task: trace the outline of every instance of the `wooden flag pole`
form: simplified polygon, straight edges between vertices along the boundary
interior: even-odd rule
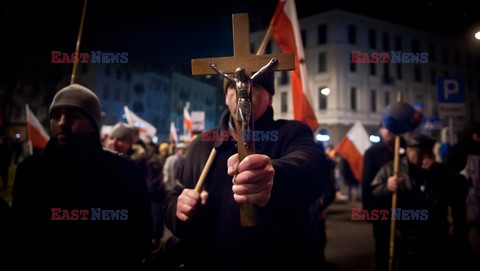
[[[83,28],[85,17],[87,5],[87,1],[89,0],[84,0],[84,3],[82,15],[80,25],[79,31],[76,44],[76,48],[75,52],[78,57],[79,54],[80,46],[82,34],[83,32]],[[73,67],[71,77],[70,84],[73,84],[75,81],[75,77],[79,61],[75,61]]]
[[[389,271],[393,271],[393,264],[395,248],[395,235],[396,221],[392,217],[391,221],[390,234],[389,260]],[[399,159],[400,141],[400,137],[399,135],[395,135],[394,156],[394,176],[398,178],[399,174]],[[392,195],[392,210],[395,210],[397,206],[397,194],[395,191]],[[397,92],[397,96],[396,98],[397,102],[401,102],[402,98],[401,96],[401,92]]]
[[[216,154],[216,149],[213,147],[211,152],[205,165],[199,178],[195,187],[195,191],[199,193],[202,191],[204,182],[212,164],[215,158]]]

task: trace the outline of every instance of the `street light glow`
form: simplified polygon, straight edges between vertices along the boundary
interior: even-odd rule
[[[370,139],[371,142],[376,143],[380,142],[380,137],[375,135],[370,135],[369,139]]]
[[[326,142],[330,140],[330,136],[328,135],[321,134],[317,134],[316,137],[317,141]]]
[[[328,88],[324,88],[321,90],[321,94],[322,94],[326,96],[328,96],[330,92],[330,89]]]
[[[480,31],[475,34],[475,38],[478,40],[480,40]]]

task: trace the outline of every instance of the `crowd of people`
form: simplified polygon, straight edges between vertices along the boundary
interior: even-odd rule
[[[138,129],[123,123],[116,124],[109,135],[100,136],[102,124],[100,103],[94,92],[81,85],[73,84],[61,89],[54,97],[49,110],[51,138],[43,151],[20,162],[16,170],[11,207],[2,202],[0,214],[3,230],[11,232],[2,247],[1,255],[12,264],[19,266],[29,265],[32,260],[38,265],[77,265],[119,266],[142,265],[165,270],[205,270],[284,269],[299,270],[325,267],[324,253],[326,241],[325,210],[334,200],[336,191],[333,171],[335,164],[327,155],[322,146],[315,143],[311,129],[299,121],[273,120],[272,98],[274,94],[273,73],[264,73],[253,87],[255,129],[278,132],[278,140],[255,142],[256,152],[239,161],[236,140],[201,141],[201,136],[189,142],[153,144],[150,138],[141,141]],[[385,127],[380,128],[381,142],[370,147],[365,153],[362,180],[354,180],[347,163],[341,163],[344,177],[351,176],[351,183],[361,186],[364,210],[390,210],[392,193],[398,193],[398,208],[410,210],[427,210],[428,220],[399,220],[396,230],[396,270],[420,270],[467,262],[463,258],[468,252],[468,232],[472,229],[479,230],[480,160],[480,127],[477,123],[463,141],[450,149],[443,164],[436,161],[433,151],[435,140],[428,135],[416,134],[401,140],[400,172],[395,176],[393,167],[394,135]],[[377,270],[388,270],[390,220],[373,221]],[[224,86],[227,107],[215,129],[220,134],[224,131],[232,132],[236,106],[235,85],[231,83]],[[253,204],[258,225],[243,228],[240,223],[240,204]],[[217,153],[208,172],[202,190],[194,189],[213,148]],[[2,179],[5,187],[9,184],[4,165],[9,165],[12,157],[6,150],[6,140],[2,138]],[[161,244],[165,225],[173,234],[166,244]]]

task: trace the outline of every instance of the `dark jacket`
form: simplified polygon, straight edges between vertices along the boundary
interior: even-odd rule
[[[374,178],[383,165],[393,160],[394,152],[388,148],[386,144],[382,140],[382,142],[373,145],[367,149],[364,155],[364,160],[361,184],[362,182],[362,193],[363,209],[371,210],[372,200],[372,191],[371,184]]]
[[[151,237],[151,221],[149,204],[144,177],[137,167],[127,158],[111,151],[103,150],[97,135],[93,135],[81,146],[71,147],[67,150],[57,147],[52,138],[48,143],[42,155],[32,156],[18,165],[14,186],[12,206],[17,226],[14,251],[17,264],[22,264],[22,259],[28,259],[39,265],[63,264],[112,266],[139,264],[147,254]],[[89,211],[88,220],[53,220],[52,208],[59,208],[71,211],[75,209]],[[93,208],[100,208],[104,210],[128,210],[127,220],[110,220],[102,215],[102,220],[93,220]]]
[[[443,260],[448,260],[443,256],[448,256],[452,240],[457,249],[464,245],[466,240],[465,215],[465,204],[467,185],[464,177],[449,170],[445,165],[436,163],[427,171],[408,163],[407,157],[403,157],[400,161],[399,174],[404,180],[399,189],[397,207],[403,210],[427,210],[427,216],[425,220],[400,220],[396,222],[396,231],[398,250],[399,255],[408,255],[420,258],[422,264],[430,262],[439,257]],[[393,161],[383,166],[372,182],[373,208],[378,209],[388,209],[391,216],[391,192],[387,190],[387,179],[393,175]],[[449,236],[448,207],[451,207],[453,220],[453,239]],[[388,242],[389,236],[385,236],[384,242]],[[443,262],[436,259],[436,263]]]
[[[293,266],[299,267],[306,262],[301,259],[308,253],[307,230],[308,208],[320,194],[322,189],[322,180],[330,178],[330,173],[326,165],[326,157],[314,144],[312,132],[307,126],[297,121],[273,120],[273,111],[270,107],[265,114],[255,123],[255,130],[269,131],[278,130],[278,141],[256,142],[256,153],[268,155],[272,159],[275,175],[271,199],[265,207],[257,208],[258,226],[249,228],[240,228],[239,215],[239,205],[233,200],[232,185],[232,177],[227,175],[227,159],[237,152],[234,141],[215,142],[218,152],[206,180],[204,187],[209,193],[207,204],[199,210],[191,222],[183,223],[175,217],[177,199],[183,188],[179,187],[167,196],[166,224],[185,244],[189,253],[186,264],[194,270],[238,270],[243,268],[271,270]],[[200,135],[189,147],[180,180],[185,188],[194,188],[213,146],[214,142],[202,141]],[[227,130],[230,114],[227,110],[222,116],[219,127],[220,131]]]

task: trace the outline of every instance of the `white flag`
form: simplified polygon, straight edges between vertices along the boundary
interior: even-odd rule
[[[170,141],[172,141],[176,143],[177,145],[178,141],[178,136],[176,130],[176,128],[174,122],[171,122],[170,129]]]
[[[40,122],[30,109],[27,103],[26,106],[26,115],[27,123],[28,139],[32,144],[32,146],[40,149],[44,149],[50,137]]]
[[[146,140],[147,135],[153,138],[156,134],[157,130],[153,125],[141,118],[129,110],[127,106],[124,106],[124,108],[125,114],[129,124],[135,127],[139,128],[139,136],[143,141],[147,141]]]

